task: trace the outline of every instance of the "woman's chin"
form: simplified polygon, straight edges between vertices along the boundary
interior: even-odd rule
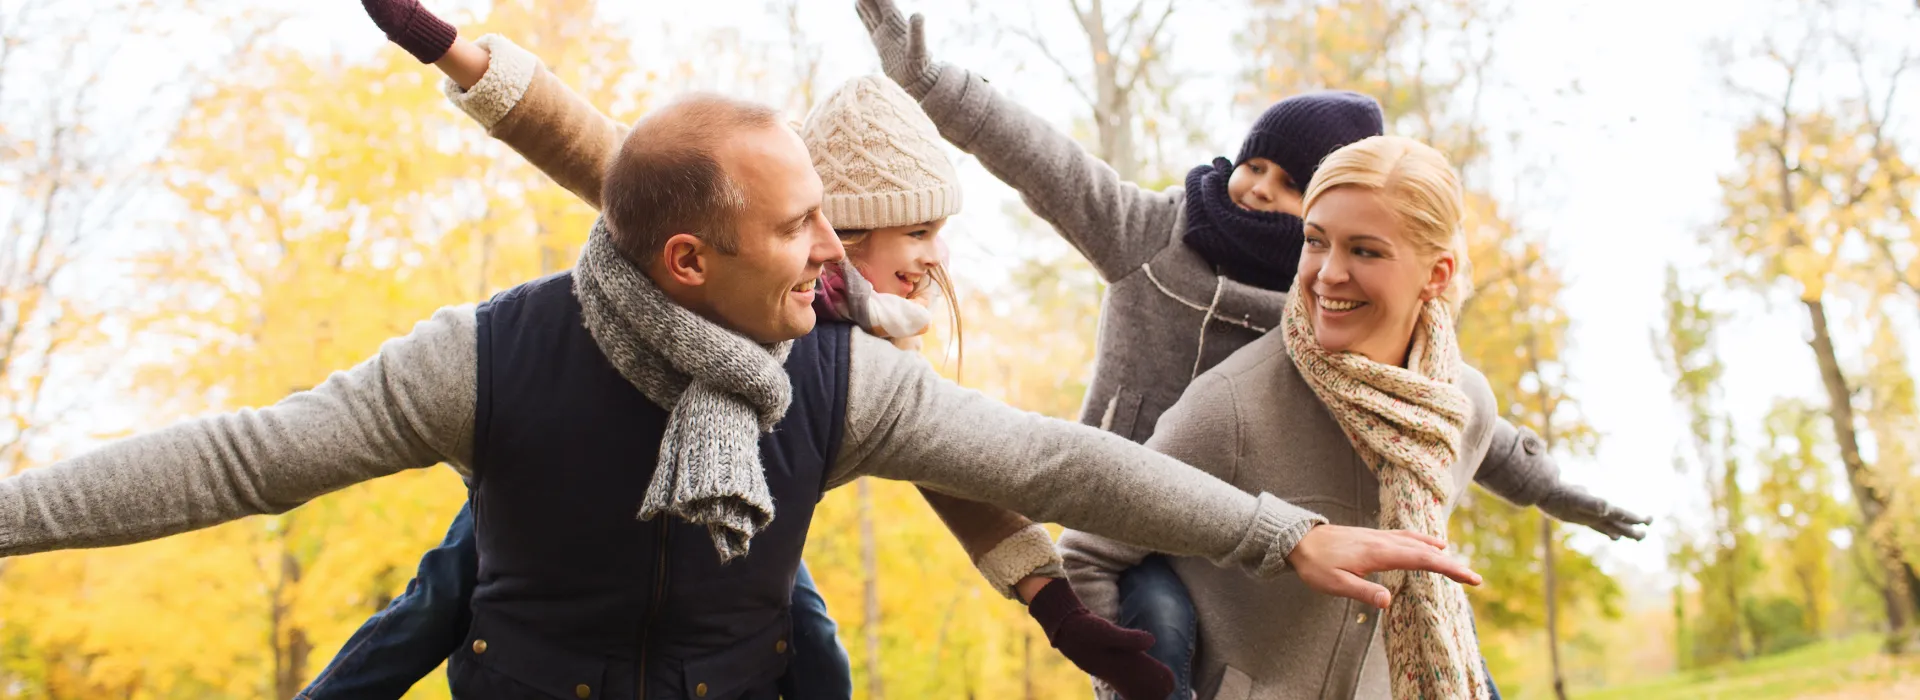
[[[1344,329],[1334,328],[1329,328],[1327,324],[1316,324],[1316,338],[1323,349],[1330,353],[1338,353],[1352,351],[1359,341]]]

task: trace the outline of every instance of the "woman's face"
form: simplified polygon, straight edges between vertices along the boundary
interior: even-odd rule
[[[1305,241],[1294,292],[1307,295],[1307,308],[1321,347],[1333,352],[1354,352],[1384,364],[1403,366],[1422,304],[1444,291],[1454,271],[1454,257],[1449,251],[1436,256],[1422,254],[1378,193],[1358,187],[1341,187],[1322,193],[1305,220]]]
[[[857,269],[879,292],[909,298],[927,287],[929,270],[940,262],[937,238],[948,219],[942,219],[920,224],[873,229],[869,231],[866,238],[849,250],[849,256]]]
[[[1227,185],[1229,196],[1236,205],[1249,210],[1300,216],[1302,208],[1302,190],[1285,171],[1272,161],[1256,157],[1238,165],[1231,174]]]

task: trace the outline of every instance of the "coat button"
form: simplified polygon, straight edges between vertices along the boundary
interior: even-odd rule
[[[474,654],[484,654],[488,647],[487,642],[482,639],[476,639],[472,644],[471,648]]]
[[[695,693],[696,697],[705,697],[708,692],[708,686],[704,683],[698,683],[695,689]]]
[[[776,643],[775,647],[776,653],[784,653],[788,647],[786,640],[781,640]]]
[[[591,688],[585,684],[580,684],[575,687],[574,691],[575,697],[585,700],[591,696]]]

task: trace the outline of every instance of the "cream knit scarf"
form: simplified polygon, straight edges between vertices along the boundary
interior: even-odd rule
[[[1463,430],[1470,417],[1471,403],[1457,384],[1462,365],[1450,311],[1441,300],[1428,301],[1420,311],[1405,369],[1378,363],[1352,352],[1330,353],[1319,344],[1306,305],[1307,292],[1298,289],[1290,298],[1282,320],[1288,349],[1302,376],[1339,424],[1360,457],[1378,478],[1381,509],[1379,528],[1411,530],[1444,539],[1448,536],[1445,504],[1453,486],[1450,469],[1459,456]],[[1479,700],[1488,697],[1479,649],[1473,633],[1464,589],[1452,580],[1430,572],[1386,572],[1383,581],[1394,599],[1383,620],[1394,700]]]

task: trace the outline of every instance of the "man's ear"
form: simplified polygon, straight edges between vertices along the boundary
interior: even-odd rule
[[[708,271],[707,266],[708,256],[714,251],[706,242],[694,235],[682,233],[673,236],[664,244],[662,252],[662,265],[667,276],[679,284],[687,286],[698,286],[706,283]]]

